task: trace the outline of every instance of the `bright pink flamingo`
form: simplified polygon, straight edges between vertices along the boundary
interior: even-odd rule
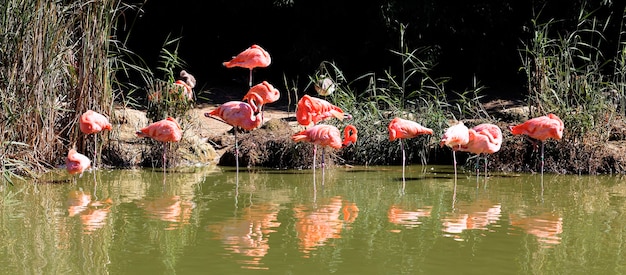
[[[295,134],[291,137],[294,142],[308,142],[314,144],[313,168],[315,171],[316,161],[316,156],[317,146],[328,147],[338,149],[356,143],[357,139],[357,134],[358,132],[355,126],[351,125],[346,126],[343,133],[343,140],[342,142],[340,131],[335,126],[319,124],[320,125],[315,125],[307,129]],[[322,166],[323,168],[324,159],[322,159]]]
[[[344,113],[342,109],[336,106],[325,100],[307,95],[304,95],[299,101],[297,105],[296,118],[299,124],[304,126],[308,126],[312,123],[315,124],[320,121],[334,117],[343,120],[346,115]],[[346,116],[349,118],[352,116],[348,115]]]
[[[237,128],[241,128],[248,131],[259,127],[262,121],[260,113],[255,115],[254,109],[249,103],[238,101],[228,101],[210,112],[203,114],[207,117],[217,119],[216,117],[218,117],[224,122],[234,127],[235,143],[235,155],[237,171],[239,166],[239,154],[237,142]]]
[[[271,63],[271,58],[268,52],[264,50],[264,49],[257,45],[253,45],[236,56],[231,60],[227,62],[223,62],[223,65],[229,68],[236,67],[240,67],[249,69],[250,73],[249,78],[249,87],[252,87],[252,70],[257,67],[268,67]]]
[[[458,123],[451,126],[446,130],[440,142],[440,146],[442,147],[445,145],[453,149],[453,160],[455,176],[455,180],[457,175],[457,171],[456,167],[457,163],[455,153],[461,146],[466,145],[469,141],[469,129],[465,126],[463,122],[459,121]]]
[[[95,170],[97,160],[96,156],[97,152],[97,134],[104,130],[111,130],[112,126],[109,122],[108,118],[99,113],[95,112],[91,110],[89,110],[82,114],[79,120],[79,124],[81,132],[87,135],[92,134],[94,135],[94,152],[93,156],[94,158],[93,165]]]
[[[78,177],[82,177],[83,172],[91,167],[91,162],[89,158],[82,154],[78,153],[75,149],[71,149],[68,153],[66,161],[66,169],[70,175],[79,174],[81,175]]]
[[[458,150],[477,154],[479,159],[481,154],[485,154],[485,177],[487,174],[487,154],[492,154],[500,150],[503,139],[503,135],[501,129],[497,125],[486,123],[475,126],[469,130],[469,142],[466,144],[461,146]],[[478,161],[477,163],[477,174],[478,172]]]
[[[544,141],[551,138],[559,141],[562,137],[564,129],[564,125],[561,119],[557,116],[551,113],[546,116],[542,116],[530,119],[521,124],[508,127],[513,135],[525,135],[529,137],[541,141],[541,172],[543,176],[544,162]]]
[[[403,182],[405,179],[405,160],[406,160],[404,147],[403,144],[402,139],[413,138],[423,134],[433,135],[433,130],[425,127],[416,122],[397,117],[392,120],[388,126],[389,136],[389,141],[399,140],[402,152],[403,178]]]
[[[278,89],[274,88],[271,84],[266,81],[264,81],[256,85],[251,88],[243,98],[243,100],[248,102],[253,108],[255,112],[261,111],[262,122],[264,121],[263,108],[265,104],[276,102],[280,97],[280,93]]]
[[[181,140],[182,136],[182,130],[180,126],[174,118],[168,116],[168,118],[155,122],[143,128],[136,132],[137,137],[148,137],[163,143],[163,169],[165,174],[166,167],[167,143],[170,142],[177,142]]]

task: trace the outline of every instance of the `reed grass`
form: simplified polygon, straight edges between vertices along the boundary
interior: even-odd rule
[[[0,2],[0,49],[1,54],[0,79],[0,105],[3,109],[0,113],[0,144],[0,156],[2,173],[5,181],[15,175],[32,175],[63,163],[63,156],[71,146],[84,153],[91,153],[92,140],[80,132],[76,123],[81,114],[90,109],[108,116],[112,113],[115,89],[119,89],[120,83],[115,80],[123,45],[116,37],[118,16],[126,10],[137,7],[115,0],[91,1],[28,1],[8,0]]]

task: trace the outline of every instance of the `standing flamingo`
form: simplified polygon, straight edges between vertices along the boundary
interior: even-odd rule
[[[455,180],[457,175],[457,171],[456,167],[457,163],[455,153],[461,146],[466,145],[469,141],[469,129],[465,126],[463,122],[459,121],[458,123],[451,126],[446,130],[440,142],[440,146],[442,147],[445,145],[453,149],[453,160],[455,176]]]
[[[280,98],[280,94],[279,90],[275,88],[269,83],[267,81],[263,81],[263,82],[256,85],[251,88],[243,98],[244,101],[248,100],[248,103],[252,106],[255,113],[259,111],[261,112],[261,121],[264,122],[263,106],[266,104],[276,102]]]
[[[561,119],[557,116],[551,113],[546,116],[542,116],[530,119],[521,124],[508,127],[513,135],[525,135],[531,138],[539,140],[541,143],[541,173],[543,176],[544,164],[544,141],[550,138],[557,140],[561,140],[564,129],[564,125]]]
[[[177,142],[181,140],[182,136],[182,130],[180,126],[174,118],[168,116],[168,118],[155,122],[143,128],[136,132],[137,137],[148,137],[160,142],[163,142],[163,169],[165,174],[166,167],[167,143],[170,142]]]
[[[487,154],[492,154],[500,150],[503,139],[503,135],[501,129],[496,125],[487,123],[483,123],[469,129],[469,142],[459,148],[459,151],[463,151],[477,154],[479,159],[481,154],[485,154],[485,176],[487,176]],[[478,160],[477,162],[477,175],[478,173]]]
[[[343,110],[327,101],[319,98],[308,96],[310,95],[304,95],[299,101],[297,105],[296,118],[299,124],[304,126],[308,126],[312,123],[314,124],[320,121],[333,117],[343,120],[346,116],[351,119],[351,116],[344,114]]]
[[[402,139],[413,138],[423,134],[433,135],[433,130],[425,127],[416,122],[396,117],[390,123],[388,127],[390,141],[399,140],[402,153],[402,162],[403,168],[402,173],[403,183],[405,180],[405,160],[406,162],[405,152],[403,144]]]
[[[255,115],[254,109],[249,103],[238,101],[228,101],[210,112],[203,114],[207,117],[212,118],[219,117],[226,123],[234,127],[235,143],[235,155],[237,171],[239,167],[239,152],[237,142],[237,128],[241,128],[248,131],[259,127],[262,121],[260,113]]]
[[[337,149],[356,143],[357,139],[357,134],[358,132],[355,126],[351,125],[346,126],[343,133],[344,135],[342,142],[340,132],[335,126],[319,124],[308,128],[307,129],[293,135],[291,139],[296,142],[308,142],[314,144],[313,169],[315,171],[317,145],[324,147],[329,147]],[[324,159],[322,159],[322,163],[324,163]]]
[[[87,135],[92,134],[94,135],[94,152],[93,156],[94,158],[93,165],[95,170],[97,159],[96,157],[97,153],[97,134],[104,130],[111,130],[112,126],[109,122],[108,118],[99,113],[89,110],[82,114],[79,120],[79,124],[81,132]]]
[[[78,153],[75,149],[71,149],[68,153],[66,161],[66,169],[70,175],[79,174],[79,177],[82,177],[83,172],[91,167],[91,162],[89,158],[82,154]]]
[[[250,70],[249,79],[249,87],[252,87],[252,70],[257,67],[268,67],[271,63],[271,58],[268,52],[264,50],[264,49],[257,45],[252,45],[252,46],[240,53],[229,61],[223,63],[227,68],[238,67],[246,68]]]

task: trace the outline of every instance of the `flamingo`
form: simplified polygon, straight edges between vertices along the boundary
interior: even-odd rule
[[[304,95],[299,101],[297,105],[296,118],[299,124],[304,126],[308,126],[312,123],[315,124],[320,121],[334,117],[343,120],[347,115],[347,118],[351,118],[351,116],[344,113],[342,109],[336,106],[325,100],[307,95]]]
[[[458,150],[477,154],[479,158],[481,154],[485,154],[485,177],[487,174],[487,154],[492,154],[500,150],[503,139],[503,135],[501,129],[496,125],[488,123],[482,123],[468,130],[469,138],[469,142],[466,144],[461,146]],[[478,164],[477,169],[478,171]]]
[[[179,92],[182,91],[182,95],[189,101],[193,101],[194,98],[193,89],[195,87],[196,83],[195,77],[184,70],[183,69],[180,73],[180,78],[182,79],[176,80],[174,84],[176,88],[175,92]]]
[[[357,134],[358,132],[355,126],[351,125],[346,126],[343,132],[343,142],[341,138],[340,132],[335,126],[320,124],[319,125],[315,125],[293,135],[291,139],[296,142],[308,142],[314,144],[313,169],[315,169],[316,163],[316,156],[317,146],[328,147],[339,149],[350,145],[356,143],[357,139]],[[324,163],[324,159],[322,159],[322,163]]]
[[[94,152],[93,156],[94,158],[93,165],[95,170],[97,160],[96,156],[97,152],[97,134],[104,130],[112,130],[112,126],[109,121],[108,118],[101,114],[93,111],[89,110],[80,115],[79,124],[81,132],[87,135],[92,134],[94,135]]]
[[[248,103],[240,101],[228,101],[210,112],[203,114],[207,117],[217,119],[214,117],[219,117],[224,122],[234,127],[235,143],[235,153],[237,172],[239,167],[239,154],[237,142],[237,128],[241,128],[245,130],[252,130],[260,126],[262,119],[260,114],[254,112],[254,107]]]
[[[276,102],[280,97],[280,93],[278,89],[274,88],[271,84],[266,81],[264,81],[256,85],[251,88],[243,98],[244,101],[248,101],[248,103],[252,106],[255,113],[261,110],[261,121],[264,122],[263,107],[266,104]]]
[[[461,146],[466,145],[469,141],[469,130],[461,120],[459,122],[447,128],[440,142],[440,147],[443,147],[445,145],[451,148],[453,153],[453,162],[454,166],[455,178],[456,180],[457,172],[456,165],[457,165],[455,153]]]
[[[319,81],[318,79],[314,85],[315,90],[318,94],[325,97],[330,95],[335,91],[336,87],[336,85],[331,78],[324,74],[322,75],[321,75]]]
[[[71,149],[68,153],[66,161],[66,169],[68,173],[72,175],[79,174],[79,177],[82,177],[83,172],[91,167],[91,162],[89,158],[82,154],[78,153],[75,149]]]
[[[143,128],[136,132],[137,137],[148,137],[163,143],[163,169],[165,174],[166,165],[167,145],[168,142],[179,142],[182,137],[182,130],[180,126],[175,119],[171,117],[167,117],[167,118],[153,123]]]
[[[551,138],[559,141],[563,137],[564,125],[561,119],[557,116],[551,113],[550,114],[530,119],[523,123],[513,126],[508,126],[513,135],[525,135],[529,137],[541,141],[541,173],[543,176],[544,164],[544,141]]]
[[[250,47],[231,59],[232,60],[223,63],[224,66],[228,68],[237,67],[247,68],[250,72],[249,77],[249,87],[252,87],[252,70],[257,67],[268,67],[271,63],[271,58],[268,52],[261,47],[255,44]]]
[[[403,144],[402,139],[413,138],[423,134],[433,135],[433,130],[425,127],[416,122],[397,117],[392,120],[388,126],[389,138],[390,141],[399,140],[402,152],[403,178],[403,182],[405,179],[405,160],[406,160],[404,147]]]

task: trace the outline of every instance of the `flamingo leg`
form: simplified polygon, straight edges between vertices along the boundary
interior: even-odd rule
[[[252,69],[248,70],[250,71],[249,74],[249,86],[251,89],[252,85]]]
[[[541,175],[543,178],[543,159],[544,161],[543,154],[543,140],[541,143]]]
[[[485,177],[487,177],[487,171],[488,163],[487,156],[486,154],[484,159],[485,161]]]
[[[239,166],[239,152],[237,140],[237,127],[234,127],[235,146],[235,150],[236,166],[236,170],[237,176],[238,178]]]
[[[322,147],[322,161],[321,166],[323,170],[325,167],[325,147]]]
[[[453,163],[454,167],[455,181],[457,177],[457,167],[456,169],[457,164],[455,152],[457,151],[453,150]]]
[[[316,160],[317,146],[318,145],[314,144],[313,151],[313,172],[315,176],[316,163]]]
[[[401,149],[402,153],[402,177],[403,183],[405,180],[405,165],[406,159],[405,152],[403,144],[402,139],[399,139]]]
[[[165,141],[163,144],[163,157],[162,155],[163,161],[163,170],[164,176],[165,178],[166,170],[166,164],[167,148],[167,144]]]
[[[93,166],[93,170],[96,170],[97,162],[97,133],[94,133],[94,157]]]

